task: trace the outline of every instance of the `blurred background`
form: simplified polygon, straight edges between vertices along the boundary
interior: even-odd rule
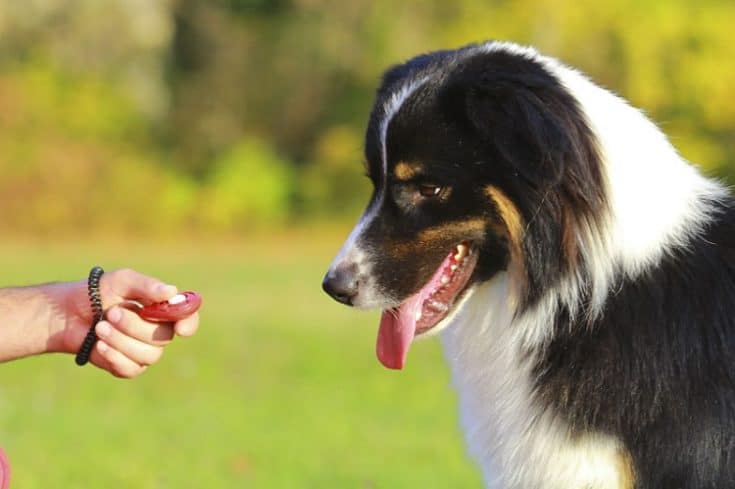
[[[477,487],[481,480],[466,456],[457,425],[454,397],[436,340],[416,345],[402,374],[382,369],[373,354],[378,315],[356,313],[334,303],[320,292],[321,275],[366,201],[370,186],[362,174],[362,138],[375,87],[384,68],[419,53],[493,38],[530,44],[588,73],[598,83],[624,96],[658,122],[682,153],[709,174],[735,183],[735,61],[735,3],[728,0],[574,0],[413,1],[361,0],[0,0],[0,285],[82,278],[96,262],[109,269],[129,265],[205,295],[200,335],[172,345],[160,365],[133,382],[116,381],[92,369],[76,369],[71,357],[40,357],[0,367],[0,442],[12,461],[14,488],[80,487]]]

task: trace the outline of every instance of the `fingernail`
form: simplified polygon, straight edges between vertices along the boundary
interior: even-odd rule
[[[177,294],[177,289],[174,285],[166,284],[162,284],[157,287],[158,291],[162,296],[171,297]]]
[[[98,323],[95,329],[97,335],[103,337],[107,337],[111,332],[111,327],[108,323],[104,322],[99,322],[101,323]]]
[[[97,343],[97,347],[100,352],[102,353],[106,352],[109,348],[107,344],[106,343],[102,341],[98,341]]]
[[[119,322],[122,318],[122,312],[118,307],[114,307],[107,312],[107,319],[111,322],[115,323]]]

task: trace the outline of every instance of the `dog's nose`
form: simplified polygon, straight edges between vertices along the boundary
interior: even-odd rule
[[[329,270],[325,277],[322,285],[325,292],[339,302],[351,306],[358,293],[358,270],[355,264],[349,265],[340,265],[331,270]]]

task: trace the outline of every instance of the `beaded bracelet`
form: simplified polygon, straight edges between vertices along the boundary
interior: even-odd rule
[[[87,284],[88,286],[88,294],[91,306],[93,312],[93,316],[90,328],[75,358],[76,365],[82,366],[88,363],[93,347],[97,339],[95,328],[98,322],[102,320],[104,312],[102,306],[99,288],[100,279],[104,272],[103,268],[99,266],[95,266],[90,271]]]

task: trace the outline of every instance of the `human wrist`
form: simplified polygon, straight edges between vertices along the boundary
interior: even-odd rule
[[[90,315],[85,282],[80,280],[76,282],[62,282],[48,284],[41,286],[44,295],[47,299],[51,313],[47,323],[48,331],[47,340],[43,352],[49,353],[56,352],[73,353],[78,349],[79,345],[72,344],[75,335],[69,333],[73,330],[89,322],[85,317]]]

